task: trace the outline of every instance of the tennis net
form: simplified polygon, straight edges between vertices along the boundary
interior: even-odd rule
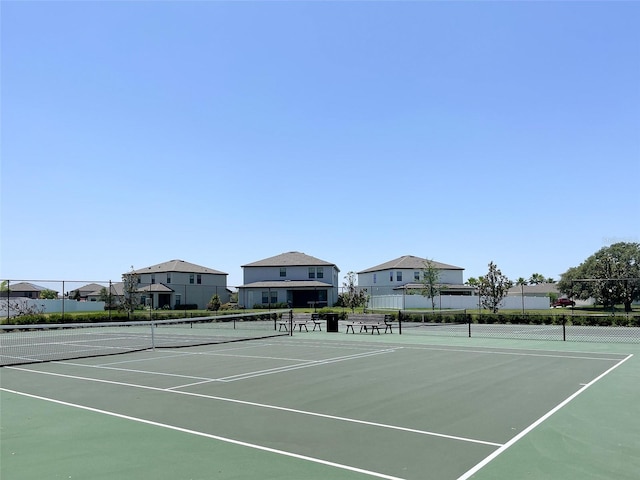
[[[462,309],[451,309],[449,310],[401,310],[399,313],[399,322],[401,329],[420,327],[453,327],[465,325],[469,322],[466,310]]]
[[[0,366],[13,365],[119,354],[158,348],[174,348],[260,339],[290,334],[277,329],[277,324],[292,317],[288,309],[268,312],[166,320],[96,323],[17,325],[0,325]]]

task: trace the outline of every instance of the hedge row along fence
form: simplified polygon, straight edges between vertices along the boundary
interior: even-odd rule
[[[533,315],[513,314],[474,314],[470,313],[448,314],[441,314],[436,313],[428,315],[428,323],[455,323],[490,324],[533,325],[552,325],[599,326],[640,327],[640,315],[551,315],[537,314]],[[420,315],[402,314],[402,322],[422,322],[424,318]]]

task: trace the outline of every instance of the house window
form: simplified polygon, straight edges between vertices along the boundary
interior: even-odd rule
[[[397,271],[396,274],[396,278],[398,282],[401,282],[402,280],[402,271]]]
[[[197,274],[197,284],[201,284],[202,282],[202,278],[201,274]]]
[[[194,274],[190,274],[189,277],[189,282],[190,284],[194,284],[195,275]]]
[[[171,283],[171,274],[169,273],[167,273],[166,283],[169,284]]]
[[[318,279],[324,278],[323,277],[323,267],[318,267],[316,271],[316,275]]]
[[[151,277],[151,284],[155,284],[155,274],[152,274]]]
[[[375,272],[373,275],[373,282],[374,284],[377,283],[377,275]]]
[[[310,279],[314,279],[315,277],[315,268],[313,267],[309,267],[308,272],[308,278]]]
[[[389,276],[390,282],[393,282],[393,271],[388,272],[390,273],[390,278]]]
[[[280,270],[280,277],[286,277],[286,269],[285,267],[281,267]]]
[[[263,291],[262,294],[262,304],[265,305],[270,303],[272,304],[276,304],[277,302],[277,291]]]
[[[419,281],[420,279],[420,272],[418,271],[414,271],[414,279],[415,281]]]
[[[175,297],[175,305],[177,306],[181,305],[181,294],[176,294]]]

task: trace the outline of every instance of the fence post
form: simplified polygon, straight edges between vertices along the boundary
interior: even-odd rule
[[[471,338],[471,328],[472,318],[471,314],[467,314],[468,326],[468,338]]]
[[[563,313],[562,317],[563,335],[563,341],[566,341],[566,317]]]
[[[398,330],[400,336],[402,333],[402,312],[400,309],[398,312]]]
[[[290,310],[289,313],[289,336],[293,336],[293,310]]]

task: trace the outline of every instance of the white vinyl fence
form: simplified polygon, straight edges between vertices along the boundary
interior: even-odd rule
[[[465,309],[470,310],[479,308],[479,296],[461,296],[451,295],[435,296],[433,306],[431,299],[420,295],[411,295],[393,294],[391,295],[383,295],[371,296],[369,300],[368,308],[373,309],[388,309],[392,310],[415,309],[431,309],[434,305],[436,309]],[[522,309],[524,300],[524,310],[548,310],[550,307],[549,297],[525,296],[523,300],[522,296],[508,296],[499,305],[499,309]]]
[[[62,313],[64,308],[64,313],[79,312],[85,312],[104,311],[105,302],[82,302],[66,299],[33,299],[17,297],[8,299],[0,299],[0,318],[6,318],[14,316],[20,312],[24,312],[27,308],[35,313]]]

